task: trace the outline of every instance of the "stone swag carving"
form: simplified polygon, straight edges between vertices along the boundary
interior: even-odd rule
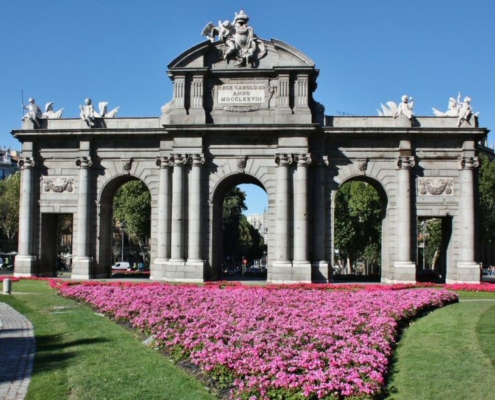
[[[72,192],[73,188],[74,178],[70,177],[44,177],[43,183],[43,187],[46,192],[53,191],[51,192],[61,193],[65,191]]]
[[[248,25],[249,17],[242,9],[239,13],[235,13],[233,23],[226,19],[223,23],[220,20],[217,27],[211,22],[206,25],[201,34],[214,42],[216,37],[218,36],[223,45],[221,49],[221,53],[220,58],[226,61],[235,60],[238,67],[245,67],[247,66],[256,67],[260,59],[266,55],[267,51],[266,47],[263,42],[256,36],[252,27]]]
[[[419,178],[418,181],[419,194],[423,196],[428,195],[438,196],[443,194],[446,195],[453,195],[453,178]]]

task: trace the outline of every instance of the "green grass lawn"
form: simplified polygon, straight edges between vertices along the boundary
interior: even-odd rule
[[[495,293],[462,293],[460,302],[435,311],[417,320],[404,332],[395,354],[395,361],[388,387],[390,394],[387,399],[450,399],[495,399]]]
[[[58,296],[45,282],[24,280],[19,282],[13,282],[13,296],[0,296],[0,301],[7,303],[29,318],[35,328],[37,347],[34,370],[27,399],[192,399],[213,399],[203,385],[172,364],[165,356],[143,345],[141,338],[109,320],[94,313],[89,307]],[[415,321],[405,330],[396,350],[392,373],[389,379],[387,399],[495,399],[495,294],[477,293],[462,293],[461,302],[435,311]]]
[[[61,297],[45,282],[23,280],[12,284],[13,296],[0,296],[0,301],[7,303],[24,315],[34,324],[37,348],[32,378],[26,400],[85,399],[172,399],[213,399],[202,384],[171,363],[166,357],[142,344],[142,339],[124,328],[105,318],[94,313],[89,307]]]

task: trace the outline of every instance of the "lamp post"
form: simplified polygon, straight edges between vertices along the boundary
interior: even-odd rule
[[[122,236],[122,242],[121,257],[121,261],[124,261],[124,241],[126,225],[126,221],[125,220],[121,222]]]

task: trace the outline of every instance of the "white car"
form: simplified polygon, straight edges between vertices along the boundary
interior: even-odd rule
[[[127,262],[121,261],[123,262],[118,262],[115,264],[111,266],[112,270],[129,270],[131,267],[129,262]]]

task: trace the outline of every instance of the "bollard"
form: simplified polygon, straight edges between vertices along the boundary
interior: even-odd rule
[[[10,279],[4,279],[3,282],[3,294],[11,294],[11,283],[12,283]]]

